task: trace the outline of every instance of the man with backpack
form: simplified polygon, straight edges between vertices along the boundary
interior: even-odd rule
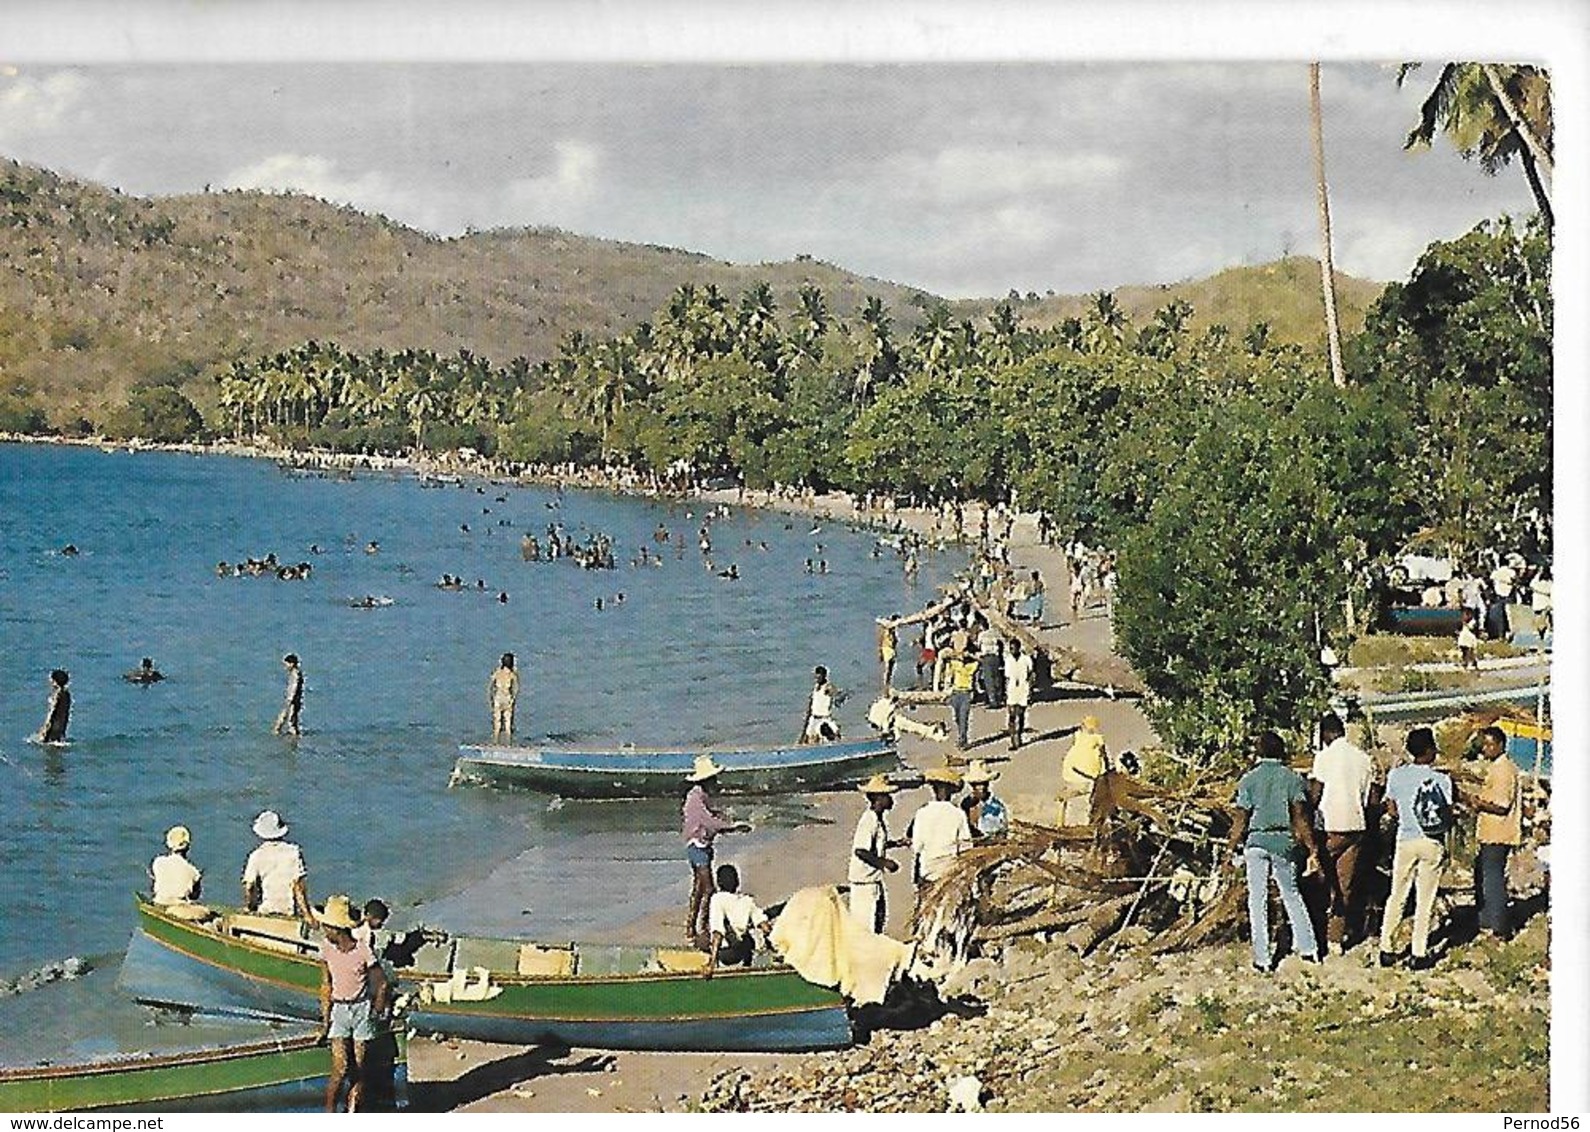
[[[1451,776],[1433,767],[1438,750],[1430,727],[1417,727],[1410,732],[1405,745],[1414,762],[1391,769],[1386,780],[1386,811],[1396,819],[1397,827],[1390,894],[1385,907],[1379,943],[1381,967],[1392,967],[1398,959],[1393,949],[1394,938],[1402,921],[1410,887],[1416,893],[1411,954],[1406,965],[1413,970],[1426,970],[1435,963],[1427,950],[1434,904],[1445,855],[1445,838],[1452,824],[1453,786]]]

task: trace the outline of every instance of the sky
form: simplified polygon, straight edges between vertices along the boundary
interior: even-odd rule
[[[0,75],[0,153],[144,196],[229,188],[302,191],[445,236],[494,227],[553,226],[588,235],[680,247],[742,264],[807,255],[952,298],[1003,295],[1010,289],[1070,293],[1190,278],[1291,254],[1319,253],[1305,62],[925,62],[897,63],[319,62],[13,62]],[[1424,66],[1399,90],[1394,59],[1324,65],[1322,94],[1337,266],[1354,276],[1402,280],[1429,241],[1456,237],[1483,219],[1534,210],[1520,169],[1489,177],[1445,143],[1411,154],[1402,145],[1439,66]]]

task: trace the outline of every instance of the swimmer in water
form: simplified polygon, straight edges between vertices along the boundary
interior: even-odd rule
[[[128,682],[142,685],[146,685],[161,681],[165,678],[163,674],[154,668],[152,659],[148,657],[143,657],[139,667],[123,674],[123,679]]]

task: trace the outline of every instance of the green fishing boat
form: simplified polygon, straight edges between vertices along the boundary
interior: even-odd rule
[[[83,1063],[0,1069],[0,1112],[49,1112],[129,1109],[139,1111],[314,1111],[322,1107],[330,1064],[329,1050],[318,1042],[315,1030],[300,1027],[281,1037],[174,1052],[102,1059]],[[368,1098],[372,1108],[402,1107],[406,1102],[406,1036],[402,1033],[387,1033],[370,1043],[367,1065],[373,1087]]]
[[[751,967],[727,968],[703,979],[706,955],[692,949],[575,944],[548,947],[522,940],[430,936],[397,968],[398,986],[409,1026],[417,1032],[515,1044],[554,1042],[575,1048],[714,1051],[787,1051],[838,1048],[851,1044],[847,1004],[839,992],[812,984],[769,954],[759,954]],[[139,897],[138,922],[117,984],[138,1001],[202,1013],[274,1019],[316,1020],[321,970],[317,942],[297,919],[222,911],[203,921],[186,920]]]

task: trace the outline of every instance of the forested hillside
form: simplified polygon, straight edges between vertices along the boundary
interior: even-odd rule
[[[938,299],[913,287],[864,277],[816,260],[738,266],[682,250],[601,240],[554,230],[490,231],[444,240],[372,215],[305,196],[226,192],[146,200],[8,160],[0,173],[0,408],[31,411],[54,428],[102,427],[138,384],[176,385],[208,414],[216,408],[214,375],[233,361],[328,341],[355,352],[421,350],[445,356],[466,351],[503,367],[522,357],[533,365],[551,359],[571,331],[595,340],[618,335],[653,317],[681,285],[712,286],[732,296],[765,282],[778,308],[792,309],[801,288],[817,288],[833,317],[850,319],[870,296],[881,301],[898,333],[912,333]],[[1318,269],[1311,260],[1293,259],[1162,287],[1125,287],[1115,293],[1120,309],[1135,323],[1175,300],[1191,304],[1196,329],[1220,323],[1238,335],[1264,321],[1273,340],[1314,347],[1320,335]],[[1011,304],[1024,325],[1043,330],[1091,307],[1092,296],[1032,296]],[[1355,332],[1381,285],[1342,277],[1338,289],[1345,329]],[[956,319],[986,320],[999,300],[951,303]]]

